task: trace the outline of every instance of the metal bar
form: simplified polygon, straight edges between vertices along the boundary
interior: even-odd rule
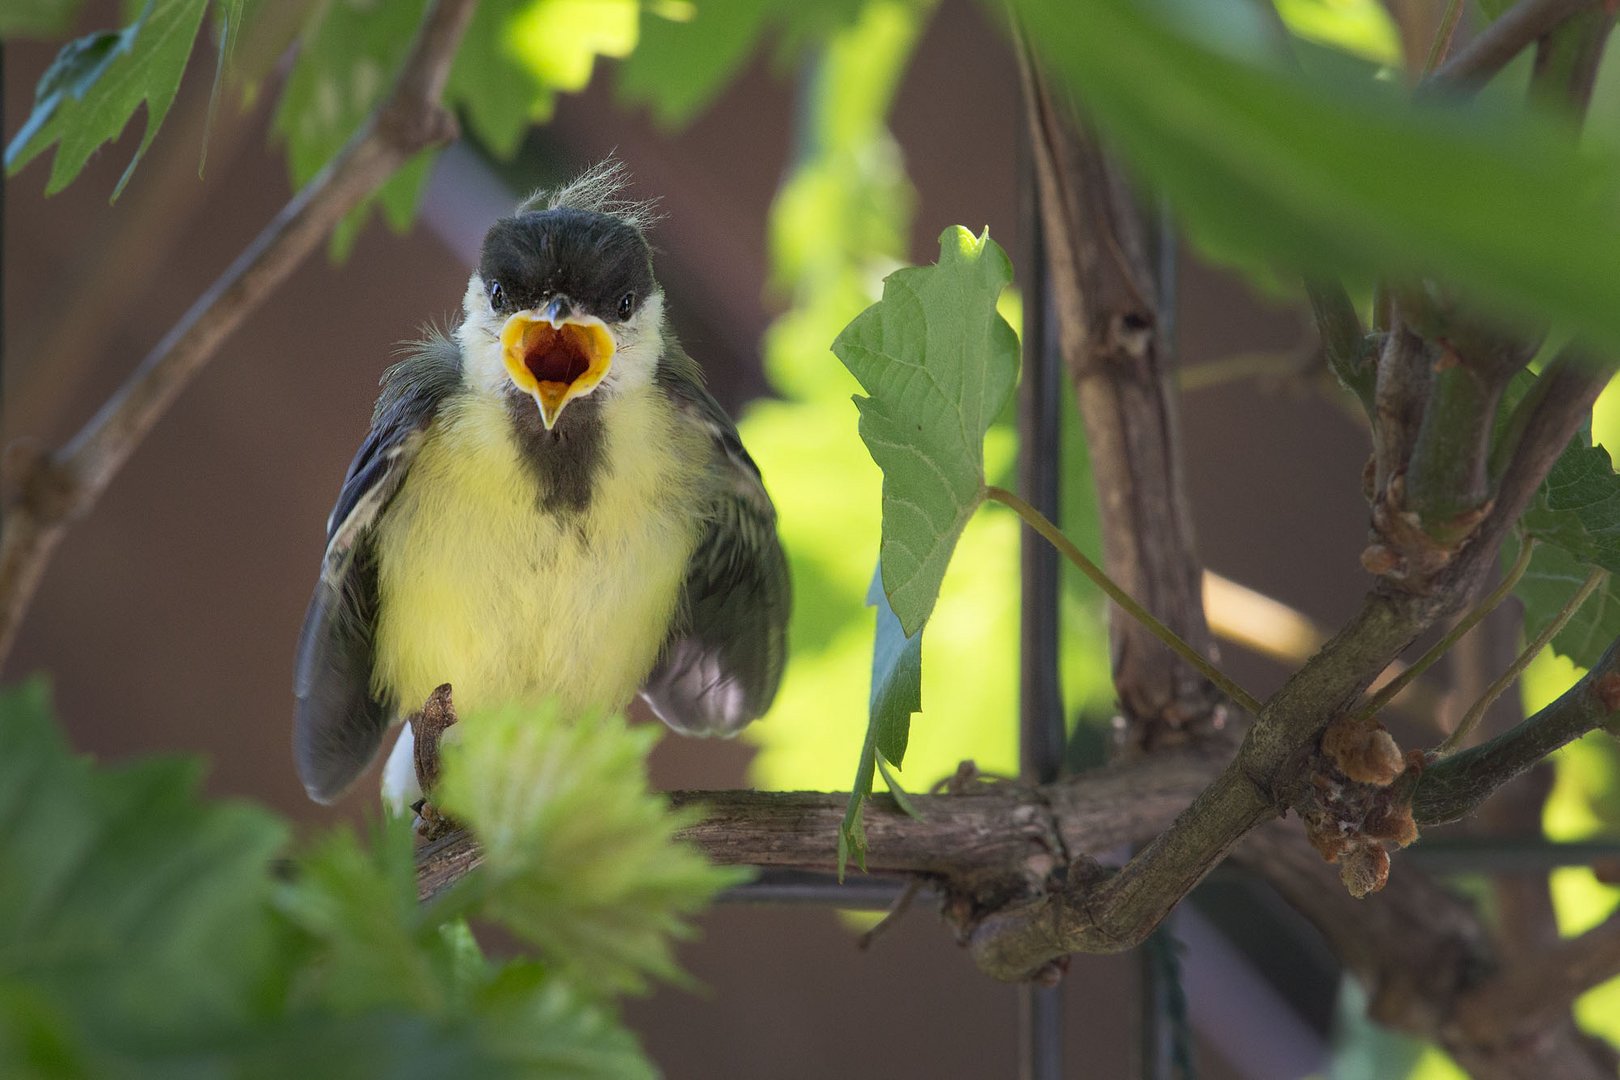
[[[907,884],[904,879],[860,874],[850,876],[841,884],[831,872],[769,868],[762,871],[754,881],[725,890],[717,898],[720,902],[759,905],[824,905],[853,910],[887,911],[897,901]]]
[[[1396,855],[1397,868],[1403,861],[1432,874],[1537,875],[1562,867],[1620,862],[1620,841],[1553,842],[1533,839],[1513,841],[1482,839],[1424,840]],[[718,899],[722,902],[744,904],[820,905],[863,910],[888,910],[907,884],[901,878],[858,875],[840,884],[833,873],[769,867],[752,882],[724,891]],[[1251,873],[1226,864],[1212,872],[1211,880],[1256,880]]]
[[[1020,163],[1021,244],[1026,254],[1023,330],[1024,370],[1019,389],[1019,480],[1022,497],[1053,522],[1060,522],[1062,366],[1053,331],[1054,317],[1047,280],[1041,214],[1030,138],[1021,143]],[[1064,757],[1065,731],[1059,669],[1060,562],[1056,550],[1027,526],[1021,530],[1020,764],[1023,777],[1043,783],[1056,779]],[[1060,1080],[1063,1070],[1063,1000],[1061,986],[1042,987],[1031,984],[1020,988],[1020,1076],[1025,1080]]]
[[[1181,987],[1172,983],[1178,976],[1179,967],[1158,954],[1174,949],[1177,915],[1173,910],[1147,942],[1136,950],[1138,975],[1137,1022],[1137,1075],[1144,1080],[1170,1080],[1174,1075],[1186,1080],[1192,1066],[1178,1070],[1172,1002],[1181,1000]],[[1167,373],[1177,360],[1178,299],[1178,256],[1176,232],[1169,205],[1162,197],[1153,216],[1154,274],[1157,297],[1156,308],[1161,365]],[[1172,392],[1167,401],[1172,426],[1180,402]],[[1184,1021],[1185,1009],[1179,1012]]]

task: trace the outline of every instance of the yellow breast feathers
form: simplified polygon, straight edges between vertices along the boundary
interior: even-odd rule
[[[555,694],[565,710],[578,713],[619,709],[629,703],[655,661],[669,625],[689,558],[700,536],[705,449],[698,434],[676,424],[671,410],[650,387],[603,401],[604,446],[589,505],[576,515],[542,513],[536,477],[522,459],[503,403],[481,394],[462,394],[445,403],[394,501],[378,524],[379,603],[372,690],[402,714],[416,710],[437,685],[451,683],[459,712]]]

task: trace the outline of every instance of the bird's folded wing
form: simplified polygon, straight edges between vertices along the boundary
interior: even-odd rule
[[[762,484],[759,471],[746,452],[729,417],[695,379],[675,379],[665,387],[686,421],[700,426],[712,438],[715,495],[702,536],[690,560],[672,631],[641,693],[661,719],[676,730],[691,734],[733,734],[766,711],[781,681],[790,598],[789,570],[775,530],[775,510]]]
[[[443,398],[460,383],[459,352],[455,344],[437,333],[417,345],[409,356],[387,372],[370,431],[350,466],[328,523],[328,542],[320,574],[301,632],[296,661],[294,749],[298,772],[311,797],[324,802],[335,799],[370,762],[393,715],[390,705],[375,698],[370,685],[377,604],[377,566],[372,536],[375,523],[401,485]]]

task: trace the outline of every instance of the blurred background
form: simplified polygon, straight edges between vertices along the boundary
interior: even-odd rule
[[[678,333],[735,416],[778,504],[797,586],[792,665],[776,710],[736,743],[665,739],[654,756],[656,786],[848,789],[864,729],[872,619],[862,604],[878,545],[879,475],[855,435],[854,383],[825,347],[897,264],[932,261],[944,227],[989,228],[1026,277],[1019,227],[1021,114],[1015,65],[1003,32],[973,3],[945,0],[926,16],[911,6],[872,4],[826,47],[766,39],[710,101],[664,101],[653,60],[612,61],[637,43],[635,17],[604,45],[593,78],[520,133],[506,159],[477,126],[432,165],[414,225],[399,232],[374,216],[351,236],[341,259],[312,258],[251,317],[145,441],[90,517],[73,527],[49,569],[4,678],[46,672],[73,745],[106,760],[162,751],[205,755],[210,793],[261,801],[308,827],[376,812],[370,779],[333,809],[310,804],[293,774],[289,753],[292,649],[323,546],[323,523],[396,343],[453,320],[484,229],[526,193],[615,153],[634,175],[634,196],[660,199],[656,265]],[[285,57],[261,58],[267,92],[227,99],[204,142],[210,80],[195,59],[165,128],[115,205],[107,199],[139,138],[137,123],[63,193],[46,199],[41,165],[6,182],[4,206],[4,436],[57,445],[73,433],[292,192],[275,116]],[[1012,1076],[1016,1059],[1015,990],[984,980],[923,903],[868,951],[857,950],[853,922],[825,909],[728,905],[712,911],[682,959],[706,991],[663,990],[630,1004],[627,1017],[669,1077]],[[1181,270],[1180,361],[1194,371],[1180,400],[1187,470],[1200,553],[1209,567],[1332,628],[1354,610],[1368,582],[1356,560],[1365,540],[1365,431],[1304,369],[1316,343],[1295,300],[1207,264],[1188,251]],[[1180,922],[1192,1016],[1207,1076],[1288,1077],[1326,1070],[1334,1022],[1333,973],[1286,911],[1234,883],[1215,883],[1204,906]],[[920,790],[971,757],[986,771],[1016,772],[1017,526],[994,507],[969,527],[928,635],[924,694],[903,777]],[[1077,957],[1066,982],[1068,1056],[1077,1076],[1124,1076],[1137,965],[1133,957]],[[1101,604],[1079,586],[1065,596],[1065,691],[1074,716],[1105,717],[1110,703]],[[1566,836],[1600,829],[1614,767],[1605,753],[1578,750],[1552,819]],[[57,43],[15,41],[4,48],[5,131],[18,131]],[[1078,435],[1069,431],[1066,526],[1095,550],[1095,523]],[[1571,930],[1601,917],[1614,902],[1584,871],[1569,871],[1561,895]],[[1223,666],[1262,697],[1282,681],[1286,666],[1229,644]],[[1015,433],[1003,423],[988,443],[990,470],[1011,476]],[[1574,677],[1567,663],[1543,661],[1529,692],[1549,697]],[[89,3],[77,31],[118,23],[118,4]],[[1378,42],[1398,48],[1387,16]]]

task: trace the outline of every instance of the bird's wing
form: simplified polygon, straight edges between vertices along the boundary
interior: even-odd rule
[[[732,735],[766,711],[779,686],[785,660],[790,591],[788,567],[776,533],[774,508],[730,418],[699,382],[692,369],[659,380],[684,419],[704,431],[712,441],[711,467],[716,482],[714,499],[704,530],[690,561],[672,631],[641,693],[664,723],[683,733]]]
[[[379,582],[372,528],[401,485],[443,398],[460,382],[460,358],[455,343],[435,333],[386,373],[371,428],[350,466],[328,522],[328,542],[319,578],[305,618],[296,658],[294,748],[298,773],[311,797],[324,803],[336,798],[370,762],[392,717],[390,705],[375,698],[370,685]]]

